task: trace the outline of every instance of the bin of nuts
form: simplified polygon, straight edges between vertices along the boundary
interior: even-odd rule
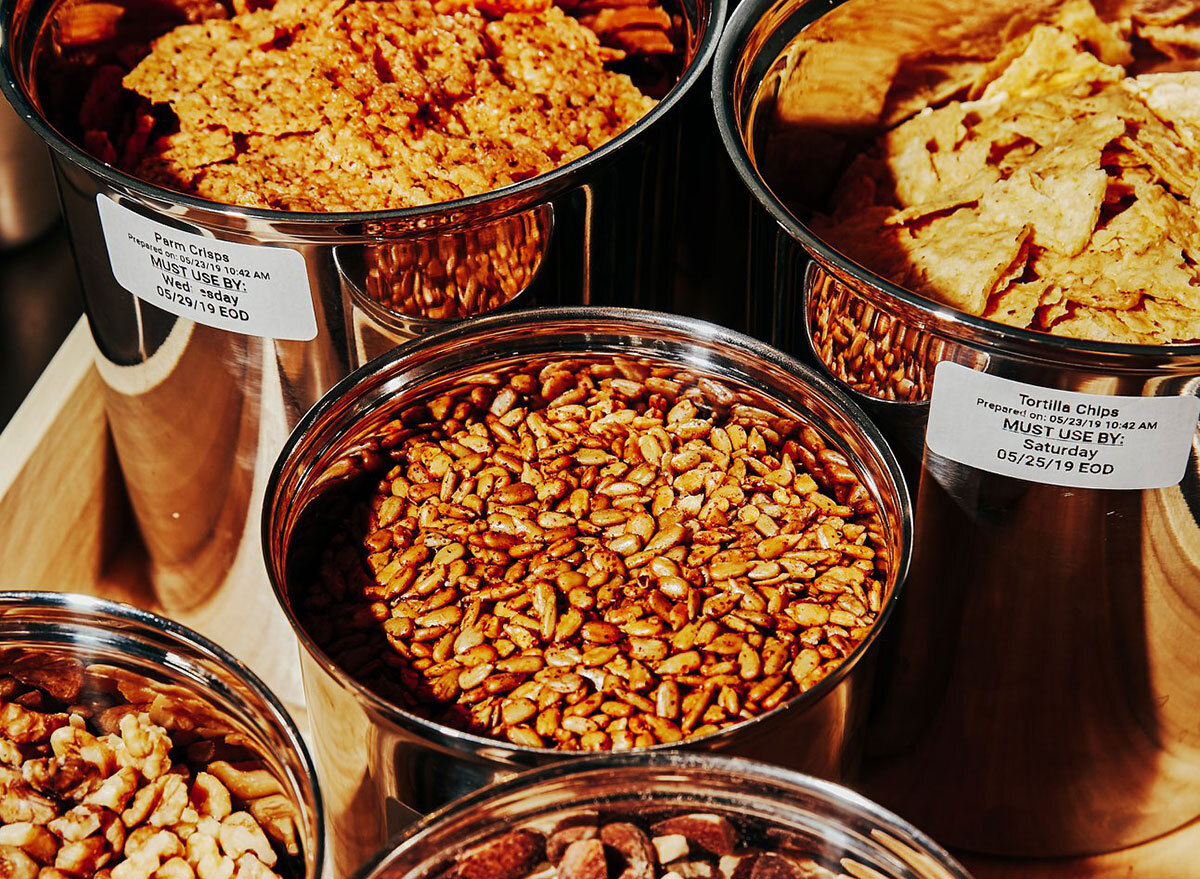
[[[125,606],[69,594],[0,592],[0,855],[0,875],[12,879],[314,879],[322,874],[323,819],[318,788],[304,744],[276,699],[236,661],[212,645],[169,621]]]
[[[521,767],[561,759],[563,751],[689,747],[732,751],[839,777],[853,761],[868,649],[895,599],[907,562],[907,498],[890,452],[858,411],[825,382],[766,346],[701,322],[641,312],[582,309],[497,316],[381,358],[336,388],[296,431],[278,462],[263,516],[268,573],[305,649],[301,664],[333,821],[335,857],[349,863],[380,846],[406,813],[381,809],[385,801],[422,813]]]
[[[899,818],[841,786],[750,761],[706,755],[635,753],[561,763],[479,792],[414,827],[358,874],[358,879],[429,879],[466,876],[475,879],[617,879],[622,876],[640,879],[768,879],[831,879],[850,876],[868,879],[968,879],[965,870],[937,844]]]

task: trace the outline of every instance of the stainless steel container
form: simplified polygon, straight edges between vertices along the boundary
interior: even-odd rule
[[[170,620],[118,603],[75,594],[42,592],[0,592],[0,675],[10,675],[81,705],[143,705],[157,723],[193,736],[200,729],[217,750],[232,747],[251,752],[277,780],[295,809],[297,835],[301,853],[288,879],[319,879],[324,869],[324,816],[320,791],[311,759],[298,730],[275,696],[245,666],[211,642]]]
[[[999,854],[1053,856],[1114,850],[1161,834],[1200,816],[1200,680],[1191,645],[1200,626],[1200,477],[1192,400],[1200,391],[1200,345],[1132,346],[1070,340],[1007,327],[954,311],[893,285],[836,252],[814,235],[802,219],[820,202],[804,201],[793,181],[764,170],[766,142],[779,134],[772,103],[788,82],[792,41],[809,26],[862,35],[853,51],[900,52],[961,35],[960,11],[945,4],[748,0],[735,13],[717,56],[714,91],[723,138],[747,185],[777,224],[773,287],[762,295],[776,296],[795,331],[793,337],[875,418],[919,482],[913,567],[889,642],[868,744],[864,783],[869,794],[903,812],[951,845]],[[1085,410],[1151,405],[1182,413],[1181,432],[1168,450],[1137,424],[1123,455],[1125,478],[1085,477],[1062,455],[1010,467],[1002,445],[987,462],[957,446],[948,457],[945,417],[926,445],[932,400],[990,380],[1014,402],[1010,444],[1027,449],[1021,430],[1057,430],[1102,418]],[[994,415],[970,400],[949,430],[963,436]],[[863,67],[863,89],[874,94],[882,85]],[[1013,7],[990,2],[971,8],[979,15]],[[1096,440],[1083,453],[1112,457]],[[782,132],[800,146],[812,132]],[[805,154],[798,146],[790,167],[803,167]],[[1149,475],[1170,456],[1165,477]],[[1020,392],[1050,405],[1020,403]]]
[[[78,265],[113,437],[136,518],[150,556],[156,597],[167,610],[194,610],[216,601],[223,586],[259,581],[256,511],[270,464],[296,420],[333,384],[368,358],[413,335],[404,315],[382,315],[354,295],[357,267],[393,267],[385,286],[408,284],[437,290],[492,283],[530,304],[609,303],[698,308],[705,291],[676,282],[678,264],[688,260],[686,224],[695,217],[694,190],[680,178],[681,159],[699,133],[692,120],[706,103],[702,82],[725,17],[726,0],[689,0],[668,4],[678,21],[678,79],[654,110],[622,136],[561,169],[485,195],[433,206],[388,212],[341,214],[290,213],[226,207],[145,184],[96,160],[68,138],[78,116],[54,113],[63,82],[50,75],[57,50],[53,0],[5,0],[0,5],[0,87],[29,126],[50,146],[66,221]],[[148,10],[97,2],[70,6],[76,18],[118,23],[140,39],[178,23],[169,3]],[[208,300],[161,280],[154,267],[165,262],[215,277],[221,290]],[[299,680],[256,653],[257,644],[228,643],[294,704]],[[265,625],[286,629],[283,619],[264,605]],[[454,269],[468,264],[479,277],[461,279]],[[106,242],[101,213],[113,240]],[[103,59],[107,42],[93,50]]]
[[[0,105],[0,249],[15,247],[32,240],[48,229],[57,216],[58,208],[47,150],[38,137],[26,127],[14,111],[8,106]]]
[[[846,788],[790,771],[745,760],[707,755],[646,752],[577,760],[533,771],[467,796],[410,828],[358,874],[357,879],[433,879],[462,851],[523,825],[552,826],[565,814],[599,810],[614,820],[651,813],[657,818],[699,811],[728,817],[735,826],[753,828],[756,836],[786,835],[790,846],[812,853],[814,860],[840,875],[874,879],[969,879],[967,872],[938,844],[901,819]]]
[[[329,658],[303,627],[295,604],[311,582],[322,545],[324,505],[344,494],[347,478],[372,456],[369,439],[406,407],[470,375],[541,357],[582,356],[643,358],[688,368],[733,386],[746,385],[814,427],[829,447],[842,452],[876,502],[884,529],[881,552],[888,553],[887,598],[873,632],[841,666],[811,691],[756,719],[686,744],[693,749],[732,752],[838,779],[851,768],[858,750],[872,645],[893,604],[907,566],[909,537],[906,489],[891,454],[874,428],[832,383],[761,343],[709,324],[661,314],[618,309],[559,309],[497,316],[431,337],[383,356],[341,383],[303,419],[282,453],[272,477],[263,514],[263,543],[269,575],[302,644],[302,669],[316,749],[331,820],[333,856],[339,872],[357,867],[400,827],[463,794],[528,767],[562,760],[567,752],[518,746],[443,726],[400,709],[357,682]]]

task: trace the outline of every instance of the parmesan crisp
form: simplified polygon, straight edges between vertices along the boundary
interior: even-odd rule
[[[655,104],[626,76],[605,67],[623,53],[602,46],[596,34],[547,0],[488,3],[486,15],[472,3],[405,0],[282,0],[272,8],[177,27],[155,42],[150,53],[123,80],[124,86],[176,115],[179,131],[156,139],[128,170],[152,182],[219,202],[261,208],[317,212],[384,210],[426,205],[484,193],[547,172],[600,147],[642,118]]]

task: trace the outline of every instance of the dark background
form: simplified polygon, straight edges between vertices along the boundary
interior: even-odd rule
[[[62,223],[58,221],[51,230],[19,248],[0,251],[0,430],[7,424],[82,313],[82,302],[73,260]]]

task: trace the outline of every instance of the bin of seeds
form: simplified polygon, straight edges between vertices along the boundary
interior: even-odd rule
[[[721,49],[716,83],[727,146],[757,198],[786,232],[777,295],[786,298],[818,361],[876,415],[893,445],[912,455],[919,535],[904,613],[896,626],[896,673],[884,680],[869,749],[867,791],[955,845],[1005,855],[1076,856],[1133,845],[1182,826],[1200,815],[1200,754],[1192,732],[1200,695],[1187,634],[1200,628],[1197,503],[1197,377],[1200,373],[1200,163],[1200,5],[1190,2],[849,2],[825,11],[797,1],[786,24],[765,1],[742,7]],[[973,811],[983,791],[989,804],[988,821]],[[852,87],[863,99],[852,105],[840,100]]]
[[[558,760],[573,752],[687,747],[731,751],[839,777],[853,765],[869,664],[861,662],[893,604],[907,564],[907,497],[890,452],[864,417],[828,384],[777,351],[712,325],[653,313],[584,309],[498,316],[377,360],[336,388],[296,431],[276,466],[263,521],[268,570],[305,650],[301,661],[333,823],[335,856],[350,864],[413,816],[525,766]]]
[[[371,357],[426,331],[515,304],[541,276],[548,301],[660,305],[702,292],[673,286],[680,251],[694,239],[680,232],[679,148],[685,102],[704,104],[701,81],[725,16],[724,0],[436,0],[211,0],[59,0],[36,4],[5,0],[0,5],[0,90],[50,148],[92,330],[101,356],[107,415],[161,605],[189,610],[252,573],[236,563],[259,556],[250,508],[264,487],[269,464],[295,422],[337,381]],[[229,645],[262,670],[250,643]]]
[[[237,661],[198,636],[162,618],[122,605],[71,594],[0,592],[0,870],[7,879],[315,879],[322,874],[324,826],[320,794],[305,745],[276,698]]]
[[[411,828],[357,874],[357,879],[432,879],[444,876],[469,876],[478,879],[526,879],[540,875],[557,879],[605,879],[628,875],[644,879],[770,877],[781,879],[968,879],[968,874],[949,854],[915,828],[848,789],[793,772],[742,759],[670,752],[626,754],[572,761],[534,771],[472,795]]]

